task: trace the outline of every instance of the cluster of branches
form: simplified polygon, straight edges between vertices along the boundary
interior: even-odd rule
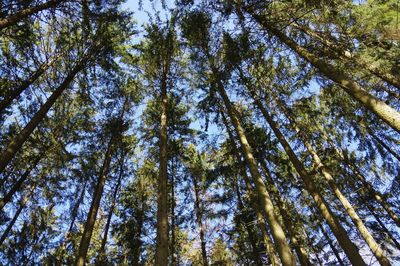
[[[170,10],[162,1],[164,21],[156,11],[149,23],[138,29],[134,21],[135,14],[124,10],[120,0],[77,0],[21,1],[13,0],[0,4],[0,228],[0,263],[15,265],[45,264],[54,265],[340,265],[393,264],[400,259],[399,211],[400,171],[400,83],[399,72],[400,36],[397,1],[281,1],[225,0],[177,1]]]

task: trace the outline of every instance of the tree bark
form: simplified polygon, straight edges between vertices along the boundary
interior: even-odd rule
[[[160,127],[159,137],[160,157],[158,188],[157,213],[157,233],[155,263],[156,266],[160,266],[165,265],[168,261],[168,190],[168,178],[167,167],[168,163],[167,150],[168,141],[167,130],[168,125],[167,110],[168,106],[167,87],[167,70],[164,70],[161,82],[161,104]]]
[[[97,263],[97,265],[104,265],[101,263],[105,262],[105,247],[107,243],[109,229],[110,229],[111,222],[115,207],[117,199],[117,195],[119,191],[123,177],[124,172],[123,165],[124,162],[122,157],[119,172],[119,176],[112,195],[112,200],[107,219],[105,226],[103,237],[101,242],[101,246],[99,252]]]
[[[299,136],[300,140],[301,140],[312,157],[316,168],[323,175],[329,186],[334,193],[337,198],[341,203],[348,215],[351,219],[358,230],[362,237],[368,245],[370,249],[377,259],[381,265],[390,265],[389,261],[384,254],[384,252],[380,246],[375,240],[368,230],[350,202],[347,198],[342,192],[339,188],[335,180],[326,166],[322,162],[319,156],[311,144],[303,133],[298,126],[294,118],[286,108],[282,102],[278,99],[277,101],[278,105],[289,120],[291,125]]]
[[[257,195],[255,195],[249,178],[245,170],[246,169],[241,168],[240,170],[243,178],[245,182],[246,188],[250,196],[250,202],[252,207],[256,214],[257,218],[258,225],[261,231],[263,237],[263,241],[266,247],[266,252],[270,260],[270,264],[273,266],[279,265],[279,260],[275,253],[275,250],[271,239],[267,231],[265,221],[261,209],[259,205]],[[221,109],[221,115],[228,134],[232,149],[238,162],[242,161],[240,156],[239,151],[234,140],[234,137],[224,113],[223,113]]]
[[[46,9],[53,8],[57,6],[63,2],[65,2],[65,0],[50,0],[46,2],[33,7],[30,7],[19,11],[14,14],[10,15],[6,18],[0,19],[0,30],[15,24],[25,18],[26,18],[31,15],[37,13]]]
[[[46,116],[49,110],[64,91],[68,88],[70,84],[78,73],[84,68],[88,60],[90,59],[94,52],[92,47],[88,52],[74,67],[61,84],[51,95],[43,106],[39,110],[24,128],[18,135],[11,139],[6,149],[1,153],[0,158],[0,173],[2,173],[28,138],[38,125]]]
[[[358,251],[357,247],[350,239],[347,233],[335,216],[328,205],[315,186],[311,177],[303,166],[280,130],[260,101],[250,88],[248,88],[249,92],[251,93],[256,105],[260,110],[269,125],[283,147],[285,151],[305,185],[306,190],[308,191],[316,203],[319,210],[329,225],[336,238],[342,247],[352,264],[357,265],[366,265]]]
[[[342,71],[336,67],[320,59],[303,47],[299,45],[287,36],[280,30],[267,23],[265,19],[260,15],[251,10],[246,9],[249,14],[266,30],[276,36],[280,41],[288,46],[300,56],[310,63],[327,77],[342,87],[346,93],[347,93],[362,104],[369,110],[374,113],[383,120],[387,124],[399,133],[400,133],[400,113],[385,103],[361,88],[359,84],[352,80]]]
[[[108,144],[107,149],[103,163],[97,183],[93,194],[90,208],[85,225],[82,237],[80,242],[78,256],[76,266],[82,266],[86,264],[86,260],[87,254],[91,239],[97,215],[107,176],[109,172],[111,161],[112,156],[114,152],[114,146],[116,138],[115,133],[113,133]]]
[[[274,212],[274,208],[269,193],[267,192],[265,184],[258,170],[257,163],[253,155],[252,150],[246,137],[245,132],[239,121],[234,108],[231,103],[226,93],[223,85],[221,81],[218,77],[218,71],[211,65],[214,75],[216,78],[218,92],[222,98],[230,118],[240,141],[243,153],[247,163],[259,196],[260,204],[265,212],[268,223],[280,258],[283,265],[295,265],[295,260],[290,248],[284,232]]]
[[[357,57],[349,51],[338,46],[335,43],[323,36],[322,36],[308,27],[304,25],[300,25],[294,22],[294,27],[313,38],[314,38],[332,50],[342,58],[346,59],[356,64],[359,68],[368,70],[369,72],[391,85],[400,89],[400,79],[390,73],[383,71],[377,67],[372,64],[365,62],[360,58]]]
[[[21,84],[15,88],[8,91],[1,101],[0,104],[0,115],[4,113],[5,109],[10,105],[13,100],[18,98],[21,94],[23,92],[41,76],[45,71],[57,61],[57,59],[60,55],[53,57],[49,62],[48,62],[41,65],[35,72],[31,74],[29,78],[21,82]]]

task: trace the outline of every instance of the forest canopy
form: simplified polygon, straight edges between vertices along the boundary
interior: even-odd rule
[[[400,6],[398,0],[330,1],[236,0],[6,0],[0,2],[0,265],[271,265],[300,266],[321,265],[397,265],[400,261]]]

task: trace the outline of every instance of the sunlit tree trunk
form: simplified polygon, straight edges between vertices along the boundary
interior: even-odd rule
[[[279,129],[277,125],[267,111],[250,87],[246,85],[250,93],[251,93],[255,103],[278,139],[296,170],[303,181],[306,189],[310,194],[316,203],[320,212],[327,222],[335,236],[351,262],[355,265],[366,265],[358,251],[357,247],[350,239],[347,233],[333,213],[325,200],[321,195],[313,182],[312,177],[308,174],[306,170]]]
[[[347,198],[342,192],[339,188],[335,180],[326,166],[322,162],[319,156],[311,144],[303,133],[298,126],[294,118],[289,111],[279,99],[277,101],[283,112],[289,120],[291,125],[294,129],[310,154],[312,156],[316,169],[320,171],[337,198],[340,201],[348,215],[351,219],[361,235],[381,265],[390,265],[389,261],[384,254],[384,252],[376,241],[370,233],[362,220],[359,216],[350,202]]]
[[[288,46],[300,56],[309,62],[323,74],[339,85],[351,96],[372,112],[378,116],[396,131],[400,133],[400,113],[385,103],[361,88],[359,84],[354,81],[350,78],[342,71],[336,67],[318,58],[317,56],[310,52],[305,48],[299,45],[291,39],[283,32],[273,26],[264,19],[264,17],[247,8],[246,10],[263,28],[277,37],[280,41]]]
[[[221,81],[218,77],[218,71],[212,66],[214,75],[217,79],[217,88],[226,108],[232,123],[239,138],[241,145],[244,157],[247,163],[259,196],[260,204],[264,211],[273,237],[275,242],[275,245],[283,265],[295,265],[295,260],[290,248],[284,232],[274,212],[274,208],[269,194],[266,189],[265,184],[258,170],[258,165],[254,157],[250,146],[244,131],[237,116],[236,111],[232,105],[226,93],[223,85]]]
[[[241,168],[241,174],[245,182],[246,188],[250,196],[251,205],[256,214],[257,218],[258,225],[263,237],[263,241],[265,245],[266,249],[266,253],[270,260],[270,264],[273,266],[279,265],[279,260],[275,253],[275,249],[273,245],[272,241],[267,231],[265,221],[261,209],[259,205],[259,201],[257,195],[255,195],[254,190],[251,185],[251,181],[246,172],[245,169]],[[234,137],[224,113],[221,110],[221,115],[228,134],[232,149],[237,160],[239,162],[242,160],[238,149],[234,140]]]

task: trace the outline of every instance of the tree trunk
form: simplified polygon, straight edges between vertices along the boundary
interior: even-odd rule
[[[263,17],[250,10],[247,10],[250,15],[263,27],[278,38],[282,42],[288,46],[300,56],[306,60],[319,70],[320,72],[339,85],[351,96],[358,101],[368,109],[374,113],[387,123],[391,127],[399,133],[400,133],[400,113],[385,103],[361,88],[359,84],[349,78],[345,73],[334,66],[320,59],[303,47],[294,42],[293,40],[286,36],[283,32],[266,22]]]
[[[42,159],[45,152],[40,153],[38,156],[32,164],[21,176],[8,192],[5,195],[1,200],[0,198],[0,211],[2,211],[5,205],[11,201],[15,193],[20,189],[22,185],[28,177],[33,169],[35,168],[41,159]]]
[[[61,251],[56,264],[58,266],[62,266],[66,247],[66,245],[73,229],[74,224],[76,219],[78,215],[79,206],[83,201],[86,190],[86,186],[88,182],[86,179],[83,186],[80,194],[77,201],[74,206],[71,213],[72,218],[68,230],[65,235],[65,238],[60,248]]]
[[[194,187],[195,195],[195,200],[196,218],[196,222],[198,226],[199,230],[201,245],[202,257],[202,261],[204,266],[208,266],[209,264],[208,265],[206,246],[205,236],[202,219],[203,219],[203,209],[201,205],[200,190],[197,180],[198,176],[193,176],[192,179]]]
[[[388,152],[400,162],[400,155],[398,154],[389,146],[382,140],[371,130],[367,129],[371,137],[380,145]]]
[[[307,172],[299,160],[274,121],[257,97],[249,87],[248,89],[254,99],[255,103],[260,110],[269,125],[283,147],[293,165],[303,181],[307,190],[315,201],[318,208],[330,227],[336,238],[350,260],[355,265],[366,265],[358,251],[357,247],[350,239],[348,235],[331,210],[324,198],[323,198],[314,184],[311,176]]]
[[[23,198],[18,209],[14,215],[12,219],[9,223],[7,227],[3,232],[0,238],[0,246],[1,246],[7,237],[18,218],[25,206],[28,201],[28,200],[33,193],[36,187],[36,183],[31,189]]]
[[[18,151],[29,137],[30,135],[38,125],[46,116],[49,110],[60,96],[69,86],[77,74],[79,72],[85,67],[86,63],[90,58],[93,54],[93,46],[92,49],[76,64],[72,70],[66,77],[59,87],[55,90],[47,100],[45,104],[41,106],[39,110],[24,128],[21,132],[10,141],[6,149],[1,153],[0,158],[0,173],[2,173]]]
[[[295,265],[295,260],[290,248],[284,232],[274,212],[274,209],[272,201],[261,176],[258,170],[257,162],[254,157],[243,128],[240,123],[235,111],[226,93],[223,85],[221,81],[218,77],[218,72],[212,65],[212,69],[215,77],[217,77],[217,88],[219,93],[223,100],[223,101],[233,125],[239,138],[244,156],[248,165],[259,196],[260,203],[264,210],[272,234],[275,241],[275,245],[283,265]]]
[[[279,265],[279,260],[275,253],[275,249],[274,249],[272,241],[266,229],[266,225],[259,205],[259,201],[257,197],[254,193],[250,180],[245,170],[246,169],[241,168],[240,170],[246,186],[248,194],[249,192],[251,205],[256,214],[257,218],[258,225],[261,231],[263,237],[263,241],[266,247],[266,252],[270,260],[270,264],[273,266]],[[234,140],[234,137],[224,113],[221,110],[221,115],[229,137],[234,154],[239,163],[241,159],[238,149]]]
[[[272,194],[275,199],[275,203],[276,203],[281,214],[283,213],[282,218],[284,224],[289,233],[292,245],[294,248],[298,257],[301,266],[311,266],[312,264],[309,259],[307,251],[303,247],[298,239],[296,230],[293,226],[290,215],[291,214],[285,215],[285,213],[288,213],[288,209],[279,194],[279,191],[266,164],[264,160],[260,160],[260,164],[265,174],[270,193]],[[290,211],[290,213],[294,211]]]
[[[176,173],[176,167],[174,158],[173,157],[171,164],[171,173],[172,171],[170,184],[171,192],[171,224],[170,228],[171,234],[170,248],[171,256],[171,265],[174,266],[179,265],[177,264],[176,249],[176,242],[175,229],[176,225],[175,212],[175,182],[174,177]]]
[[[400,79],[390,73],[386,72],[372,64],[363,61],[362,58],[356,57],[350,51],[346,50],[341,47],[337,46],[336,44],[325,37],[322,36],[308,27],[300,24],[294,23],[294,27],[298,29],[311,37],[316,39],[326,46],[332,50],[341,57],[350,61],[356,64],[359,68],[368,70],[368,71],[381,79],[391,85],[400,89]]]
[[[108,234],[110,228],[111,222],[115,207],[117,198],[117,195],[119,191],[123,177],[124,172],[123,165],[124,161],[122,156],[119,172],[119,177],[118,177],[116,185],[112,195],[112,200],[107,219],[105,226],[104,232],[98,257],[97,264],[100,265],[105,262],[105,247],[107,242]]]
[[[168,183],[168,178],[167,167],[168,163],[167,150],[168,141],[167,130],[168,123],[167,112],[168,105],[167,88],[167,71],[164,71],[161,83],[161,104],[160,127],[159,139],[160,155],[159,177],[158,184],[157,217],[157,233],[155,261],[155,265],[158,266],[166,265],[168,262]]]
[[[46,9],[53,8],[57,6],[63,2],[65,2],[65,0],[51,0],[41,4],[40,4],[36,6],[27,8],[19,11],[14,14],[10,15],[6,18],[0,19],[0,30],[15,24],[25,18],[26,18],[31,15],[37,13]]]
[[[298,126],[294,118],[286,108],[282,102],[278,99],[277,101],[284,114],[286,115],[290,122],[290,124],[294,129],[310,154],[312,156],[316,169],[320,171],[337,198],[341,203],[349,216],[358,230],[362,237],[368,245],[370,249],[377,259],[381,265],[390,265],[389,261],[384,254],[384,252],[379,245],[375,240],[368,230],[348,199],[342,192],[337,185],[336,181],[331,174],[328,169],[322,162],[319,156]]]
[[[6,92],[6,94],[3,98],[0,103],[0,115],[4,112],[6,108],[10,105],[12,101],[20,96],[22,92],[23,92],[41,76],[46,70],[56,62],[60,55],[53,57],[49,62],[48,62],[41,65],[35,72],[31,74],[29,78],[21,82],[21,84],[15,88],[10,90]]]
[[[113,133],[108,144],[107,149],[105,156],[100,174],[93,194],[90,208],[85,225],[82,237],[80,242],[77,263],[76,261],[76,266],[83,266],[86,262],[86,258],[92,235],[96,219],[97,214],[99,207],[107,175],[108,175],[112,156],[114,152],[114,143],[116,139],[115,133]]]
[[[323,234],[328,243],[328,244],[332,250],[339,264],[339,265],[344,266],[346,266],[345,265],[342,260],[339,253],[331,239],[328,234],[325,230],[321,223],[319,223],[319,228],[320,226],[321,231]]]
[[[368,191],[372,198],[382,206],[396,224],[400,228],[400,219],[398,215],[392,210],[392,208],[381,193],[373,188],[373,187],[360,172],[357,168],[344,154],[335,144],[332,139],[330,139],[326,133],[325,133],[321,127],[319,127],[320,132],[322,133],[322,137],[331,145],[334,150],[336,154],[343,162],[353,173],[356,178],[362,182],[363,187]]]

